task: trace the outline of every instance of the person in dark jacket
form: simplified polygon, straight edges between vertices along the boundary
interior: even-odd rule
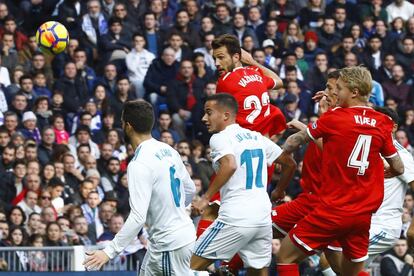
[[[129,34],[123,32],[122,19],[118,18],[111,18],[108,23],[109,25],[109,29],[108,33],[102,36],[100,40],[100,50],[102,54],[102,61],[104,65],[109,61],[120,60],[124,59],[131,48],[131,38]]]
[[[404,238],[397,241],[397,242],[391,252],[385,255],[381,262],[380,267],[382,276],[407,276],[412,275],[413,271],[413,259],[408,253],[408,249],[407,242]]]
[[[55,134],[53,128],[50,126],[48,126],[42,129],[42,141],[39,145],[37,151],[38,159],[41,165],[44,166],[50,162],[51,160],[54,147],[55,143]]]
[[[175,52],[172,48],[168,48],[164,49],[161,58],[154,59],[148,70],[144,80],[144,85],[147,94],[146,97],[148,97],[152,104],[154,105],[159,101],[159,97],[163,97],[164,102],[167,94],[167,86],[168,82],[176,76],[178,69],[179,64],[175,60]]]
[[[179,75],[168,85],[167,104],[172,114],[173,124],[180,133],[182,137],[185,137],[186,122],[190,119],[194,108],[198,106],[197,103],[201,101],[203,90],[203,82],[195,77],[192,62],[188,60],[183,60],[180,65]]]
[[[59,79],[55,82],[55,89],[59,90],[63,92],[63,107],[66,112],[71,113],[77,113],[89,97],[88,89],[85,83],[81,83],[76,77],[77,71],[76,66],[74,62],[67,62],[64,68],[64,75]]]
[[[81,15],[85,14],[87,10],[85,1],[73,0],[64,0],[64,2],[59,5],[58,12],[58,19],[61,23],[65,25],[65,26],[69,32],[71,38],[80,38],[82,34],[81,23],[82,25],[82,19]],[[75,8],[78,5],[80,5],[80,9]]]

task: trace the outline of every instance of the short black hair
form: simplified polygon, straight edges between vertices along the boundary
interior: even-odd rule
[[[238,111],[238,104],[235,98],[231,94],[225,93],[219,93],[217,94],[211,95],[206,98],[206,102],[211,101],[216,101],[218,105],[223,106],[221,107],[226,107],[230,108],[230,109],[234,115],[236,115]]]
[[[374,109],[375,111],[379,112],[388,116],[392,119],[395,124],[398,124],[399,122],[399,116],[397,112],[387,107],[385,107],[375,106]]]
[[[50,187],[54,188],[59,186],[64,187],[65,185],[61,179],[57,177],[54,177],[49,180],[48,187]]]
[[[143,133],[150,133],[153,127],[154,123],[154,112],[153,108],[151,104],[143,100],[135,100],[131,101],[127,101],[124,105],[122,115],[122,119],[125,123],[129,123],[131,125],[135,132],[142,134]]]
[[[334,71],[333,71],[329,73],[328,72],[327,79],[337,79],[335,80],[339,79],[340,75],[340,70],[336,70]]]

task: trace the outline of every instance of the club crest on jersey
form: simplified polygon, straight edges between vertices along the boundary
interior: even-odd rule
[[[263,83],[263,78],[259,75],[255,74],[253,75],[247,75],[242,77],[238,83],[240,86],[245,87],[246,87],[248,83],[253,82],[258,82]]]
[[[311,126],[312,129],[316,129],[317,127],[317,122],[315,121]]]

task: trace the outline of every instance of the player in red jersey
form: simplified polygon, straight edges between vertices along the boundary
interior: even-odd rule
[[[270,100],[268,90],[277,89],[283,86],[283,81],[272,71],[256,62],[250,54],[241,49],[238,39],[232,35],[222,35],[214,40],[212,44],[213,50],[213,54],[220,77],[217,83],[217,93],[228,93],[234,96],[238,103],[239,110],[237,115],[236,122],[241,126],[248,129],[260,132],[262,135],[270,137],[280,133],[286,129],[286,122],[283,113],[276,107],[270,104]],[[203,213],[197,228],[197,236],[201,235],[212,223],[218,214],[218,206],[220,203],[220,197],[218,192],[211,201],[211,206],[206,209]],[[236,256],[228,265],[231,271],[237,270],[242,264],[241,259]],[[243,68],[242,63],[249,65]],[[269,171],[273,172],[273,165]],[[273,173],[269,173],[269,180],[272,174]]]
[[[304,156],[302,172],[302,176],[300,182],[302,189],[302,193],[294,200],[290,202],[276,206],[272,210],[272,220],[274,228],[274,238],[282,238],[304,217],[309,214],[318,203],[319,201],[318,194],[321,184],[321,166],[322,152],[316,142],[310,142]],[[328,78],[326,88],[323,94],[327,98],[320,102],[319,110],[320,114],[325,113],[328,109],[336,106],[337,98],[336,91],[336,82],[339,77],[339,71],[334,71],[328,74]],[[305,130],[307,126],[297,120],[293,120],[287,124],[288,126],[300,130]]]
[[[293,153],[301,145],[318,138],[323,138],[322,167],[322,187],[319,193],[320,203],[314,210],[296,225],[289,233],[289,238],[283,239],[278,261],[278,271],[280,276],[299,276],[298,263],[317,250],[326,248],[332,241],[338,241],[343,249],[342,268],[341,275],[356,276],[363,269],[364,261],[367,257],[371,216],[378,208],[382,202],[384,189],[383,185],[384,167],[380,154],[385,157],[390,166],[391,175],[400,175],[405,171],[400,158],[393,144],[391,135],[393,124],[390,118],[368,107],[368,100],[372,85],[372,81],[369,71],[362,67],[349,67],[341,70],[337,83],[338,103],[339,107],[327,112],[316,122],[306,129],[289,137],[284,146],[285,153]]]

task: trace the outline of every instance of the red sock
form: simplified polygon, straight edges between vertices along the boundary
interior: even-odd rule
[[[237,254],[228,262],[223,262],[223,265],[228,265],[229,270],[234,274],[239,270],[243,268],[244,264],[242,260],[238,254]]]
[[[214,221],[206,220],[200,220],[197,227],[197,238],[199,238],[204,232],[213,222]]]
[[[360,276],[370,276],[370,273],[366,272],[367,271],[362,271],[357,275]]]
[[[279,276],[299,276],[299,269],[297,264],[277,264],[277,271]]]

